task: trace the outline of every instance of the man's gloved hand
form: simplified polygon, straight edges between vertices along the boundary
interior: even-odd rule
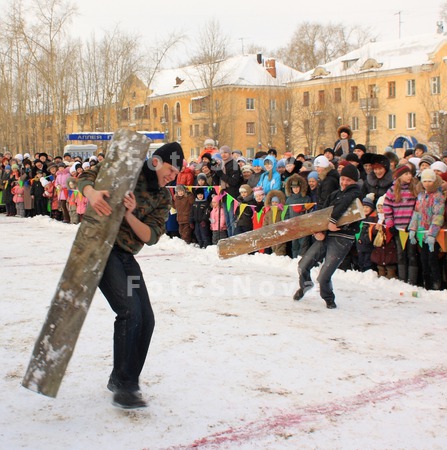
[[[435,242],[436,241],[435,237],[431,236],[427,236],[425,240],[425,241],[428,246],[430,252],[434,252],[434,248]]]
[[[416,238],[416,232],[414,230],[410,230],[409,235],[410,242],[413,246],[414,245],[417,243]]]

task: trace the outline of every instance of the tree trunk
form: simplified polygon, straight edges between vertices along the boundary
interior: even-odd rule
[[[306,214],[301,215],[287,220],[278,222],[259,229],[240,234],[227,239],[220,240],[217,245],[218,249],[218,254],[221,259],[226,259],[256,251],[293,240],[322,231],[326,231],[333,207],[329,207],[321,210]],[[336,224],[339,226],[361,220],[365,218],[361,201],[357,199],[348,209]]]
[[[22,383],[24,387],[51,397],[56,397],[59,388],[67,366],[71,357],[82,326],[101,277],[124,215],[125,210],[122,201],[127,191],[134,189],[141,169],[149,148],[150,140],[143,135],[125,130],[119,130],[114,133],[112,142],[96,179],[95,188],[99,190],[108,190],[110,194],[108,201],[113,210],[110,216],[98,216],[89,205],[79,228],[64,270],[62,274],[41,332],[36,342],[28,368]]]

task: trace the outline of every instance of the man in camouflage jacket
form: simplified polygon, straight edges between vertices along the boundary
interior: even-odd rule
[[[114,393],[113,404],[126,409],[145,407],[146,403],[141,395],[139,385],[139,376],[143,368],[150,343],[155,323],[154,316],[147,290],[141,270],[134,257],[144,245],[155,245],[165,231],[165,225],[171,205],[171,196],[165,186],[176,178],[184,158],[181,146],[176,142],[166,144],[155,151],[152,157],[143,165],[134,192],[129,192],[123,200],[126,211],[102,278],[98,286],[116,314],[114,329],[114,354],[113,369],[107,387]],[[78,180],[78,189],[89,201],[94,210],[100,215],[111,215],[111,206],[107,203],[108,191],[97,191],[94,187],[100,164],[81,174]]]

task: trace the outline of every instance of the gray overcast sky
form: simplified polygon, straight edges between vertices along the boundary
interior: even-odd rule
[[[216,19],[220,24],[223,31],[231,36],[233,52],[241,51],[242,45],[241,37],[246,46],[252,44],[271,50],[287,44],[299,24],[305,21],[316,21],[322,23],[343,22],[349,25],[356,24],[371,28],[375,34],[379,35],[379,40],[397,39],[399,35],[399,17],[396,13],[400,10],[401,30],[402,37],[418,34],[435,32],[440,8],[447,0],[374,0],[370,2],[359,0],[312,0],[305,3],[298,0],[226,0],[216,2],[211,0],[169,0],[162,2],[156,2],[137,0],[112,1],[98,0],[70,0],[78,5],[79,13],[73,24],[73,33],[87,37],[94,31],[99,38],[104,30],[119,25],[123,31],[132,31],[139,34],[149,44],[157,37],[166,37],[171,31],[181,31],[193,41],[199,28],[211,18]],[[8,0],[0,0],[0,6],[6,4]],[[188,50],[184,48],[181,54]]]

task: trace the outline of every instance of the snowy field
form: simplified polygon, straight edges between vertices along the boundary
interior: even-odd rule
[[[106,386],[111,367],[113,315],[101,293],[97,292],[56,400],[25,390],[20,384],[78,226],[60,224],[45,218],[22,219],[0,215],[1,249],[0,379],[2,396],[0,404],[0,446],[4,449],[154,449],[447,449],[447,292],[429,292],[418,288],[419,297],[412,297],[413,288],[396,280],[377,279],[375,273],[337,272],[333,279],[338,310],[327,310],[316,285],[300,303],[291,299],[297,287],[296,260],[259,254],[222,261],[217,258],[215,247],[201,250],[164,236],[158,245],[146,248],[138,255],[148,286],[156,318],[155,333],[140,385],[150,405],[147,409],[128,412],[113,407]],[[312,272],[315,280],[318,268]]]

